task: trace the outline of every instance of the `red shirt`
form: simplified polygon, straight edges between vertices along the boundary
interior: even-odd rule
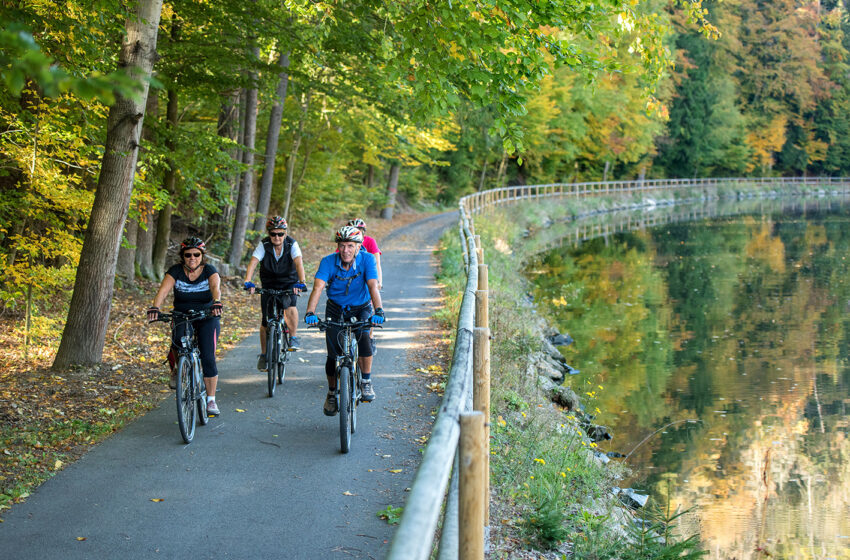
[[[364,235],[364,239],[362,244],[362,248],[367,252],[371,254],[382,254],[374,238],[369,236]]]

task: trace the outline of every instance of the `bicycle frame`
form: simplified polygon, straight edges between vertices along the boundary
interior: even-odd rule
[[[206,387],[203,380],[202,368],[200,360],[200,352],[197,342],[193,321],[206,319],[213,316],[209,310],[184,312],[174,311],[169,314],[160,314],[159,321],[171,323],[172,333],[172,345],[177,346],[175,369],[177,377],[176,399],[177,403],[178,425],[185,443],[190,443],[194,437],[195,419],[195,408],[197,408],[197,419],[203,426],[208,422],[206,406]],[[186,324],[186,333],[180,337],[179,346],[173,344],[174,332],[179,326]],[[184,362],[191,368],[190,374],[184,381],[182,372]],[[183,386],[188,381],[188,387]]]
[[[358,363],[358,346],[355,331],[367,331],[372,327],[381,327],[373,324],[370,320],[360,321],[353,317],[346,321],[320,320],[315,326],[324,331],[331,327],[341,328],[339,332],[341,352],[336,358],[335,368],[336,382],[336,389],[335,393],[338,400],[340,427],[340,443],[342,452],[347,454],[350,449],[351,434],[356,430],[356,407],[362,400],[360,369]]]
[[[268,385],[268,393],[270,398],[274,396],[276,385],[283,382],[285,374],[290,344],[290,332],[285,319],[285,308],[280,296],[297,295],[293,290],[280,290],[259,288],[254,291],[259,294],[267,294],[271,297],[267,304],[266,356]]]

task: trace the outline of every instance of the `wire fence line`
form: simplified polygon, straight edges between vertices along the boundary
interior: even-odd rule
[[[483,252],[474,233],[474,215],[501,203],[526,199],[557,197],[580,197],[686,189],[703,190],[702,196],[711,197],[722,187],[783,187],[796,186],[827,191],[850,187],[850,177],[798,177],[785,178],[670,179],[511,186],[474,193],[460,199],[458,229],[467,278],[457,322],[456,339],[444,396],[420,465],[417,471],[387,558],[391,560],[425,560],[433,556],[438,528],[441,534],[437,556],[440,560],[483,558],[483,554],[470,555],[463,546],[464,521],[458,513],[458,497],[459,447],[461,418],[473,409],[472,394],[475,381],[473,331],[478,326],[481,312],[476,302],[476,292],[481,293],[479,265],[483,265]],[[643,219],[636,223],[627,218],[625,223],[611,227],[598,225],[571,233],[578,239],[655,223],[654,219]],[[485,442],[485,453],[489,457],[489,442]],[[486,292],[486,265],[483,288]],[[489,377],[489,355],[486,372]],[[694,218],[692,211],[687,217]]]

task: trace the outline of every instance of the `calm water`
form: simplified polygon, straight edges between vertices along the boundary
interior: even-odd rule
[[[588,410],[600,409],[597,421],[610,427],[615,439],[604,443],[605,450],[631,454],[627,460],[637,476],[624,484],[648,491],[658,503],[696,510],[679,525],[689,533],[699,533],[712,558],[850,558],[850,363],[850,210],[834,209],[785,214],[742,216],[671,225],[590,241],[544,253],[528,267],[538,302],[555,324],[575,338],[575,344],[563,350],[570,364],[582,371],[567,381],[581,393],[594,388],[596,398],[586,403]]]

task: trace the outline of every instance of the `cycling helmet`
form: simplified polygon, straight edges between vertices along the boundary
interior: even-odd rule
[[[356,227],[347,225],[340,228],[335,235],[335,240],[337,243],[342,242],[354,242],[360,244],[363,242],[363,233]]]
[[[365,231],[367,228],[366,224],[364,220],[357,218],[359,219],[353,219],[349,221],[347,225],[359,228]]]
[[[181,256],[186,249],[190,249],[195,248],[199,249],[204,254],[206,250],[206,245],[202,239],[193,236],[187,238],[181,243],[179,252]]]
[[[281,229],[286,230],[288,226],[286,220],[280,216],[276,215],[267,220],[266,226],[267,232],[275,229]]]

